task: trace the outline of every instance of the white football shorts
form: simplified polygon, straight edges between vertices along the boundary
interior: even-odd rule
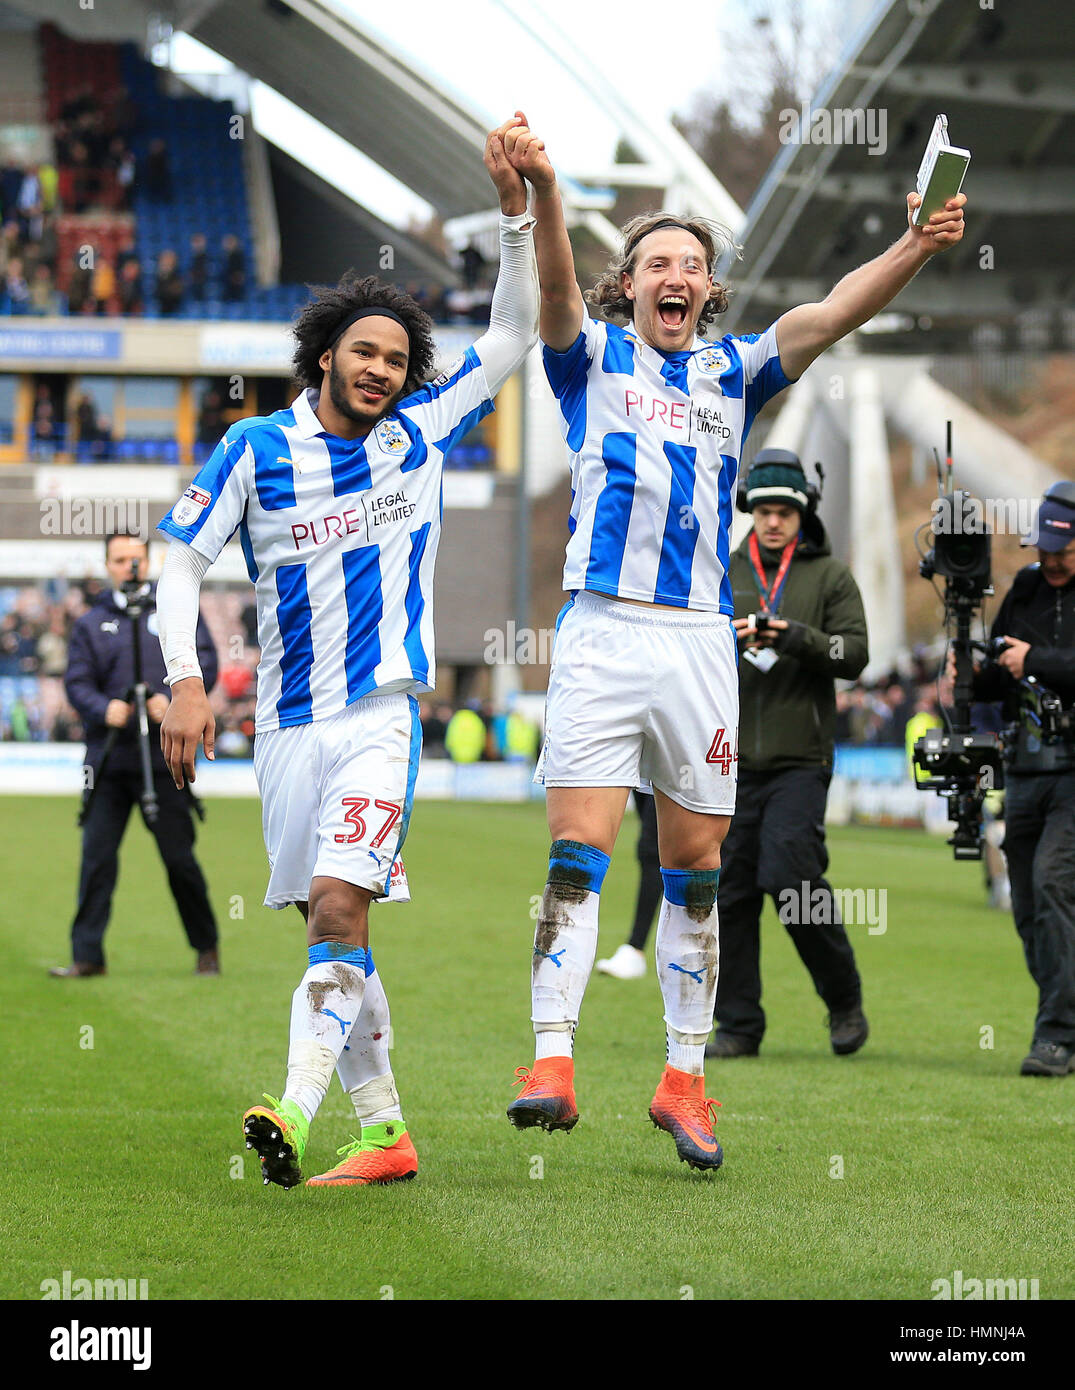
[[[554,645],[546,710],[546,734],[534,780],[553,787],[654,787],[687,809],[709,814],[734,813],[737,762],[738,686],[736,639],[728,616],[693,610],[674,611],[620,602],[583,590],[573,598],[560,621]]]
[[[271,870],[264,904],[273,909],[308,900],[312,878],[321,875],[337,878],[393,900],[409,900],[406,877],[399,857],[411,814],[422,741],[417,699],[405,694],[364,697],[330,718],[258,734],[254,741],[254,768],[262,800],[264,837]]]

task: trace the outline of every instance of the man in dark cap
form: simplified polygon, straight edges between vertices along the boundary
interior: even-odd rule
[[[824,831],[826,799],[833,766],[836,678],[856,679],[868,661],[867,631],[861,595],[848,567],[834,558],[816,508],[819,497],[794,452],[773,448],[759,451],[738,499],[740,508],[753,514],[753,528],[731,557],[730,568],[740,654],[739,770],[736,809],[725,844],[718,896],[720,963],[715,1011],[717,1029],[705,1055],[723,1059],[757,1055],[765,1027],[760,974],[760,918],[765,895],[772,895],[780,916],[829,1013],[830,1042],[837,1055],[856,1052],[869,1034],[855,959],[831,886],[824,877],[828,862]]]
[[[1022,1075],[1063,1076],[1075,1069],[1075,742],[1069,734],[1055,742],[1042,742],[1022,722],[1005,758],[1005,841],[1015,922],[1040,997],[1030,1050],[1020,1067]],[[1007,716],[1017,719],[1021,702],[1030,693],[1019,683],[1029,676],[1060,698],[1065,713],[1075,707],[1075,483],[1061,482],[1047,489],[1033,527],[1021,544],[1038,548],[1038,561],[1018,572],[998,611],[990,636],[1006,644],[996,657],[975,672],[974,699],[1003,702]]]

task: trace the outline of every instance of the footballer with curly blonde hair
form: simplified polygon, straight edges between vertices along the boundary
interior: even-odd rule
[[[536,1063],[516,1070],[522,1089],[507,1111],[514,1126],[569,1130],[579,1118],[574,1093],[573,1038],[597,946],[599,893],[631,788],[653,787],[664,890],[655,957],[664,1003],[667,1063],[648,1112],[655,1126],[672,1134],[679,1157],[696,1168],[716,1169],[722,1160],[703,1079],[704,1047],[712,1026],[718,963],[717,903],[720,851],[735,804],[738,704],[734,611],[728,574],[730,525],[741,451],[756,413],[829,346],[880,311],[933,255],[963,236],[963,194],[919,228],[911,220],[919,195],[907,197],[907,228],[888,251],[845,277],[822,302],[795,307],[760,334],[703,336],[728,303],[725,288],[714,278],[719,252],[733,248],[729,234],[700,218],[656,212],[626,224],[623,249],[587,297],[607,318],[590,319],[579,287],[554,172],[540,140],[528,132],[517,137],[511,162],[533,185],[544,363],[570,456],[573,498],[563,586],[571,596],[558,625],[546,711],[546,737],[538,776],[544,781],[552,842],[532,961],[532,1020],[536,1037]]]

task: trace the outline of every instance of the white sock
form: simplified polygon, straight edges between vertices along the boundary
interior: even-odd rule
[[[596,955],[600,890],[610,858],[598,849],[578,842],[559,840],[551,846],[548,879],[542,899],[535,935],[532,972],[532,1020],[536,1037],[536,1058],[572,1055],[573,1037],[583,998]]]
[[[365,987],[366,950],[341,943],[326,943],[309,948],[309,967],[293,996],[291,1014],[287,1082],[283,1098],[293,1101],[308,1119],[312,1120],[326,1092],[334,1070],[361,1009]]]
[[[719,870],[684,871],[661,869],[665,890],[658,926],[656,945],[657,971],[665,1007],[668,1065],[694,1075],[703,1075],[705,1043],[712,1028],[718,969],[718,921],[716,900]]]
[[[403,1119],[390,1064],[391,1021],[388,1003],[381,979],[373,964],[372,955],[367,951],[367,974],[361,1010],[336,1065],[342,1087],[350,1096],[360,1124],[371,1124]]]
[[[544,1027],[540,1029],[535,1028],[535,1061],[554,1056],[571,1058],[573,1054],[574,1025],[566,1024],[559,1028]]]

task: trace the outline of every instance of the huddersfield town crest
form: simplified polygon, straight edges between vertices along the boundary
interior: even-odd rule
[[[695,360],[699,370],[706,374],[720,374],[729,368],[730,362],[728,355],[723,349],[715,347],[706,347],[695,354]]]
[[[409,445],[409,437],[399,422],[395,420],[383,420],[375,428],[375,433],[383,450],[390,454],[396,454],[407,451]]]

